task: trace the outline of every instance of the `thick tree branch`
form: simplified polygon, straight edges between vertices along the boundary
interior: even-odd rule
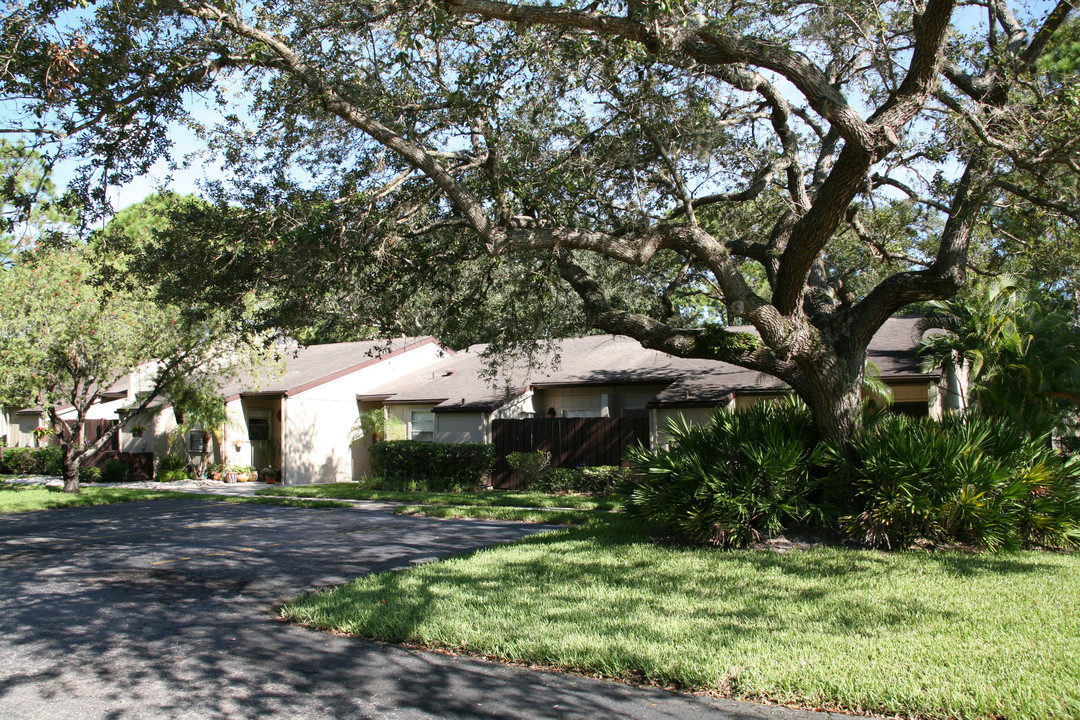
[[[998,178],[995,182],[996,186],[1039,207],[1057,212],[1075,221],[1080,223],[1080,209],[1073,206],[1045,198],[1003,178]]]
[[[680,23],[648,24],[606,14],[555,7],[505,3],[492,0],[446,0],[450,11],[521,24],[576,29],[607,36],[622,37],[640,42],[656,54],[674,61],[685,55],[706,67],[742,64],[755,65],[778,73],[794,84],[807,100],[812,108],[836,127],[847,142],[869,150],[875,146],[875,133],[822,72],[807,56],[760,38],[725,34],[701,22],[700,18],[680,18]]]
[[[917,301],[948,298],[955,294],[964,283],[971,234],[983,205],[983,199],[991,183],[992,169],[985,148],[977,148],[970,159],[959,182],[950,207],[949,216],[940,238],[935,260],[927,270],[896,273],[879,283],[868,296],[848,311],[856,337],[867,342],[886,319],[903,306]]]
[[[780,361],[775,355],[762,348],[748,349],[716,342],[700,329],[678,329],[645,316],[613,308],[607,300],[600,285],[576,262],[570,250],[560,249],[556,253],[560,275],[570,285],[583,301],[590,324],[596,328],[635,339],[645,347],[659,350],[680,357],[717,359],[782,378],[792,378],[794,367],[793,363]]]
[[[900,87],[870,119],[880,140],[876,141],[872,152],[846,144],[828,177],[822,184],[813,207],[795,224],[781,258],[774,289],[773,303],[784,316],[790,315],[800,307],[810,271],[819,254],[832,237],[851,201],[863,185],[871,164],[899,143],[897,131],[909,122],[937,89],[943,47],[955,0],[930,0],[916,24],[915,46],[907,74]]]
[[[478,199],[460,183],[427,151],[363,112],[353,103],[339,93],[317,69],[306,62],[288,45],[274,36],[246,24],[235,15],[211,5],[182,5],[187,14],[217,23],[239,36],[264,45],[280,59],[282,67],[305,86],[327,111],[339,117],[396,153],[431,179],[454,203],[458,209],[486,242],[491,243],[495,235],[495,229]]]

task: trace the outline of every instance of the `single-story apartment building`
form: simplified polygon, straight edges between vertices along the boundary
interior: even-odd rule
[[[229,419],[224,428],[219,460],[229,465],[248,465],[258,469],[269,467],[278,470],[285,484],[304,484],[352,479],[363,474],[355,466],[351,433],[360,415],[356,395],[436,363],[452,352],[429,336],[293,347],[284,351],[282,374],[265,380],[252,376],[240,376],[221,388]],[[123,430],[120,445],[124,452],[153,452],[157,455],[178,451],[175,431],[179,422],[170,406],[161,404],[143,421],[139,417],[133,422],[149,428],[141,437],[132,436],[130,426]],[[181,450],[197,461],[215,452],[202,432],[196,431],[181,440]]]
[[[567,418],[603,417],[648,418],[650,442],[657,445],[668,419],[681,415],[693,422],[704,422],[718,406],[736,409],[788,391],[786,386],[772,378],[719,361],[679,358],[642,347],[637,341],[621,336],[601,335],[553,341],[551,352],[530,367],[523,361],[514,361],[492,373],[482,345],[476,345],[411,374],[357,395],[362,409],[380,408],[403,425],[406,438],[439,442],[492,442],[492,424],[494,420],[554,417]],[[923,373],[915,352],[919,343],[916,331],[917,317],[895,317],[886,322],[869,345],[868,358],[894,393],[893,411],[938,417],[951,406],[942,377]],[[368,458],[360,456],[357,466],[365,468]]]
[[[281,373],[267,378],[247,374],[225,383],[220,390],[226,404],[228,421],[223,428],[221,448],[215,448],[201,428],[179,437],[180,418],[168,401],[155,402],[143,413],[131,419],[119,433],[117,448],[122,453],[153,453],[157,459],[169,452],[185,455],[196,464],[202,461],[276,469],[288,485],[351,479],[362,475],[363,469],[355,466],[351,433],[360,415],[356,396],[440,361],[453,353],[431,336],[284,348]],[[125,408],[133,407],[149,387],[155,367],[151,363],[134,370],[103,393],[88,415],[89,420],[118,420]],[[42,422],[42,410],[32,408],[5,412],[4,427],[8,446],[37,446],[32,430]]]
[[[354,430],[361,413],[376,409],[397,420],[406,438],[438,442],[492,442],[495,421],[535,418],[634,418],[645,424],[641,439],[656,447],[670,418],[681,416],[692,422],[704,422],[718,408],[736,409],[788,391],[785,385],[772,378],[722,362],[674,357],[620,336],[600,335],[552,341],[549,353],[530,362],[520,359],[493,368],[482,344],[454,354],[431,337],[317,345],[287,350],[281,375],[265,380],[245,376],[227,383],[221,390],[229,413],[220,448],[213,448],[200,430],[178,438],[176,412],[165,402],[128,424],[120,435],[118,450],[133,453],[187,453],[193,460],[276,468],[288,485],[360,478],[370,472],[370,438],[355,439]],[[917,316],[889,319],[870,343],[868,358],[894,393],[893,411],[938,417],[958,404],[954,378],[923,374],[918,357]],[[152,365],[139,369],[109,389],[92,413],[91,419],[116,419],[124,407],[131,407],[152,376]],[[9,445],[35,445],[32,430],[40,421],[40,410],[6,412],[1,430],[5,430]],[[132,424],[148,428],[140,437],[131,432]]]

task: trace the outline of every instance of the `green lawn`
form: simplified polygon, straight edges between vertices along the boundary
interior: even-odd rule
[[[505,491],[490,491],[451,493],[447,492],[403,492],[366,489],[358,483],[331,483],[327,484],[260,489],[257,493],[261,496],[283,496],[315,498],[351,499],[417,503],[427,503],[463,506],[569,508],[585,510],[621,510],[622,502],[616,498],[606,497],[566,495],[554,495],[535,492]]]
[[[502,659],[556,666],[580,672],[788,703],[935,718],[1063,719],[1080,717],[1080,556],[1029,552],[1008,556],[915,552],[894,554],[828,547],[784,554],[761,551],[728,552],[659,545],[642,537],[624,521],[610,516],[584,527],[549,533],[459,558],[403,571],[366,577],[338,589],[297,598],[281,610],[284,617],[313,626],[388,641],[454,649]]]
[[[178,499],[211,499],[224,502],[281,505],[312,508],[329,507],[348,507],[348,503],[303,500],[294,498],[266,498],[232,497],[213,494],[196,494],[171,491],[83,486],[81,493],[75,494],[64,493],[61,488],[38,485],[0,484],[0,514],[26,512],[56,508],[107,504],[143,500]]]
[[[567,525],[585,524],[595,517],[605,515],[597,511],[546,509],[492,506],[424,505],[403,505],[395,508],[395,514],[433,517],[443,519],[452,519],[469,518]]]

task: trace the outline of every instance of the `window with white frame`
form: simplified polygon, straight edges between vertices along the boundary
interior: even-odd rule
[[[434,430],[434,415],[432,411],[412,411],[410,421],[410,439],[418,441],[429,442],[433,442]]]

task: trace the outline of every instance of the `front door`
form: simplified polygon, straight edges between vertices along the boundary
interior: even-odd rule
[[[258,470],[268,466],[270,462],[269,444],[270,440],[270,414],[268,410],[249,411],[247,420],[248,430],[248,437],[251,443],[252,459],[252,465]]]

